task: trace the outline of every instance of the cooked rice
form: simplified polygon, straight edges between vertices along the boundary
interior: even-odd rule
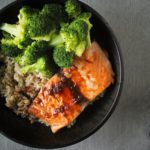
[[[29,120],[34,121],[35,119],[36,118],[27,112],[28,108],[34,98],[38,93],[41,87],[46,83],[48,79],[44,77],[39,73],[39,74],[30,73],[26,74],[25,75],[21,73],[19,65],[15,63],[12,59],[1,54],[0,55],[0,62],[2,62],[5,64],[1,66],[0,67],[0,94],[3,98],[4,96],[6,101],[5,105],[9,108],[11,109],[18,115],[29,118]]]

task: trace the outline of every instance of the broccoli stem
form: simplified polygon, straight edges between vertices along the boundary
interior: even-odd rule
[[[6,32],[11,34],[12,35],[17,36],[18,31],[17,30],[17,26],[18,25],[14,24],[3,23],[0,27],[0,29]]]
[[[61,35],[60,33],[59,35],[57,35],[53,36],[51,42],[50,40],[50,45],[54,47],[63,43],[64,43],[64,40],[62,36]]]

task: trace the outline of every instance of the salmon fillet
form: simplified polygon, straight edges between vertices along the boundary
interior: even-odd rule
[[[28,111],[37,117],[43,122],[47,124],[49,126],[50,124],[52,132],[54,133],[61,128],[70,124],[81,112],[85,107],[87,102],[82,102],[82,104],[78,104],[74,102],[73,97],[74,99],[72,92],[68,86],[62,83],[61,77],[57,74],[51,78],[41,90],[38,95],[33,102],[30,107]]]
[[[68,69],[64,69],[64,74],[66,77],[71,79],[79,88],[83,96],[87,98],[87,100],[92,101],[96,98],[96,96],[103,92],[112,82],[113,84],[113,78],[114,74],[112,69],[110,61],[108,59],[106,54],[96,42],[93,42],[90,48],[86,50],[82,56],[75,59],[74,64],[75,67],[70,68]]]
[[[104,91],[113,81],[113,76],[114,74],[110,63],[107,56],[97,43],[93,42],[90,48],[85,51],[82,57],[78,58],[79,57],[75,58],[74,64],[75,65],[68,69],[63,69],[60,73],[56,74],[46,83],[44,87],[42,87],[39,93],[32,103],[28,110],[32,114],[34,115],[47,125],[51,127],[52,132],[55,133],[62,128],[69,125],[72,121],[76,119],[90,102],[94,101],[95,97]]]

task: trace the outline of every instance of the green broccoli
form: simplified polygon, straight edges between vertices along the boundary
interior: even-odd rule
[[[50,75],[52,74],[50,65],[49,61],[53,60],[52,59],[52,52],[48,50],[52,47],[54,48],[53,54],[53,58],[55,62],[58,66],[63,68],[67,68],[71,66],[73,62],[74,55],[81,56],[84,50],[89,47],[91,43],[90,34],[90,30],[92,26],[90,22],[91,13],[81,13],[81,8],[77,0],[68,0],[65,4],[65,8],[59,4],[45,4],[41,10],[32,8],[28,6],[21,7],[18,17],[18,21],[16,24],[12,24],[4,23],[0,26],[0,30],[2,30],[3,38],[1,41],[1,50],[5,55],[13,57],[17,63],[21,66],[23,73],[32,72],[40,72],[44,75]],[[48,54],[46,57],[46,52]]]
[[[60,45],[60,46],[55,47],[53,54],[53,57],[55,62],[59,67],[63,68],[67,68],[72,66],[73,60],[73,55],[74,57],[73,53],[68,52],[65,50],[65,46],[64,45]]]
[[[67,15],[62,5],[58,4],[45,4],[41,12],[41,14],[45,16],[49,16],[51,18],[49,18],[52,22],[53,20],[53,22],[56,26],[60,26],[60,24],[67,21]]]
[[[83,13],[79,15],[77,19],[80,20],[82,20],[86,22],[88,26],[89,29],[93,28],[92,27],[92,25],[90,21],[89,21],[91,17],[92,16],[90,12],[83,12]]]
[[[19,48],[15,45],[13,40],[11,39],[2,39],[1,42],[1,52],[7,56],[14,57],[15,57],[21,54],[22,52],[22,50],[18,49]]]
[[[70,19],[71,18],[72,20],[72,18],[76,18],[81,12],[81,8],[79,2],[76,0],[67,0],[65,4],[65,10],[67,13]]]
[[[46,4],[43,8],[42,10],[37,13],[33,15],[31,15],[30,22],[28,29],[29,30],[28,32],[30,36],[31,39],[36,40],[41,40],[50,41],[53,34],[59,30],[60,26],[61,23],[65,22],[66,18],[65,16],[66,16],[65,12],[62,6],[58,4]],[[56,17],[57,15],[57,19]]]
[[[32,43],[32,40],[41,40],[50,41],[51,37],[51,35],[60,29],[60,24],[66,21],[66,15],[65,11],[61,5],[57,4],[46,4],[43,8],[42,10],[35,9],[28,6],[25,6],[20,9],[20,12],[18,16],[19,20],[17,24],[11,24],[3,23],[0,27],[0,29],[9,33],[14,36],[14,42],[20,49],[24,49],[25,48]],[[56,18],[57,15],[57,20]]]
[[[69,23],[64,24],[61,29],[60,32],[61,33],[52,37],[54,38],[50,41],[50,45],[55,47],[56,46],[63,43],[65,44],[66,51],[70,52],[74,52],[77,56],[81,56],[85,49],[89,47],[91,44],[90,34],[90,30],[92,26],[92,25],[89,20],[91,16],[91,13],[84,13],[80,15],[69,24]]]
[[[12,36],[14,40],[14,43],[17,47],[18,45],[18,48],[22,49],[28,46],[29,43],[30,45],[31,41],[26,34],[22,33],[24,32],[19,25],[14,25],[6,23],[3,23],[0,27],[0,29],[11,34],[11,38]]]
[[[42,56],[46,51],[50,49],[48,43],[45,41],[34,41],[32,44],[27,47],[22,56],[18,56],[16,59],[17,63],[18,63],[22,66],[30,65],[36,62],[38,58]]]
[[[48,77],[48,78],[52,76],[53,74],[51,70],[51,68],[47,62],[47,57],[45,56],[41,57],[37,60],[37,62],[31,65],[27,65],[21,68],[21,72],[24,74],[25,74],[29,72],[38,73],[40,72],[43,76]]]
[[[31,14],[34,14],[32,13],[36,10],[29,8],[31,7],[25,6],[21,9],[20,8],[20,12],[18,16],[19,20],[17,24],[13,24],[3,23],[0,27],[0,29],[9,33],[13,36],[14,36],[14,43],[19,47],[17,48],[23,49],[29,45],[30,45],[32,41],[29,36],[27,31],[28,29],[29,22]]]

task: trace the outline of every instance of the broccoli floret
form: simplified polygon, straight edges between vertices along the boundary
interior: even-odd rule
[[[16,59],[17,62],[22,66],[30,65],[36,62],[38,58],[42,56],[48,49],[49,51],[49,46],[47,42],[45,41],[34,41],[32,44],[27,47],[22,56],[18,56]]]
[[[64,45],[60,45],[60,46],[55,47],[53,54],[53,57],[55,62],[59,67],[63,68],[67,68],[72,66],[73,60],[73,55],[74,57],[73,53],[68,52],[65,50],[65,46]]]
[[[92,15],[92,14],[88,12],[83,12],[85,13],[80,14],[77,19],[80,20],[82,20],[86,22],[88,26],[89,30],[90,29],[92,28],[92,24],[90,23],[90,19]]]
[[[75,19],[69,24],[67,23],[63,25],[60,31],[60,34],[54,36],[53,40],[50,43],[50,45],[54,46],[54,47],[60,44],[64,43],[65,45],[66,51],[71,52],[71,51],[75,53],[77,56],[81,56],[85,49],[89,47],[91,44],[90,34],[90,30],[92,26],[89,20],[91,16],[91,13],[83,13]]]
[[[17,34],[15,38],[16,44],[17,44],[19,48],[23,49],[25,48],[32,43],[32,39],[31,41],[28,31],[30,20],[30,19],[32,15],[37,13],[38,10],[37,10],[33,8],[28,7],[30,6],[25,6],[21,8],[20,11],[19,15],[18,16],[19,19],[17,27]]]
[[[19,47],[17,48],[23,49],[29,45],[30,45],[32,41],[29,36],[27,31],[28,31],[29,22],[31,14],[35,11],[36,11],[36,10],[29,8],[31,7],[25,6],[20,9],[20,12],[18,16],[19,20],[17,24],[13,24],[3,23],[0,28],[0,29],[9,33],[13,36],[14,36],[14,43]]]
[[[79,41],[79,36],[77,31],[75,30],[77,29],[74,29],[70,28],[70,25],[66,26],[68,27],[63,27],[61,30],[61,35],[65,43],[66,49],[66,51],[75,51],[75,49],[74,48],[78,45]]]
[[[64,10],[62,6],[58,4],[46,4],[41,11],[38,12],[40,13],[34,14],[31,18],[31,19],[29,27],[29,34],[32,39],[37,40],[41,40],[50,41],[53,34],[59,30],[60,26],[61,23],[65,22],[66,18],[66,15]]]
[[[29,8],[31,7],[25,6],[21,9],[20,8],[20,12],[18,16],[19,20],[17,24],[13,24],[3,23],[0,27],[0,29],[9,33],[13,36],[14,36],[14,42],[18,47],[18,48],[22,49],[26,47],[31,44],[32,41],[29,36],[27,30],[28,30],[29,20],[31,19],[29,19],[31,15],[36,10]]]
[[[52,76],[53,74],[49,65],[47,62],[47,57],[45,56],[41,57],[37,60],[37,62],[31,65],[27,65],[27,66],[21,68],[21,72],[24,74],[29,73],[27,72],[39,73],[40,72],[43,76],[48,77],[48,78]]]
[[[49,16],[51,18],[48,18],[52,20],[50,21],[53,21],[56,26],[60,26],[60,24],[67,21],[67,17],[66,17],[67,15],[62,5],[58,4],[45,4],[42,10],[41,14],[45,16]]]
[[[90,47],[91,43],[90,34],[90,30],[92,26],[90,22],[89,23],[89,18],[85,19],[85,18],[83,19],[79,18],[75,20],[70,24],[70,25],[68,29],[65,28],[64,32],[63,30],[63,34],[64,38],[68,38],[68,34],[67,34],[68,32],[71,33],[70,30],[76,32],[76,38],[78,38],[78,43],[77,41],[75,46],[75,44],[73,45],[74,42],[70,37],[69,41],[71,42],[66,42],[66,50],[69,51],[71,50],[74,51],[77,56],[81,56],[83,52],[86,48]],[[66,33],[65,31],[66,29]],[[75,29],[77,30],[74,30]]]
[[[22,52],[22,50],[18,49],[19,48],[15,45],[13,40],[11,39],[2,39],[1,42],[1,52],[7,56],[14,57],[15,57],[21,54]]]
[[[35,40],[42,40],[49,41],[51,38],[51,34],[53,34],[56,30],[54,24],[52,24],[52,22],[48,16],[47,14],[47,16],[43,15],[42,16],[40,12],[38,13],[37,13],[31,16],[30,24],[29,25],[28,32],[30,36],[30,38],[34,39]]]
[[[76,0],[67,0],[65,4],[65,10],[67,13],[70,19],[71,18],[76,18],[81,12],[81,8],[79,2]]]

